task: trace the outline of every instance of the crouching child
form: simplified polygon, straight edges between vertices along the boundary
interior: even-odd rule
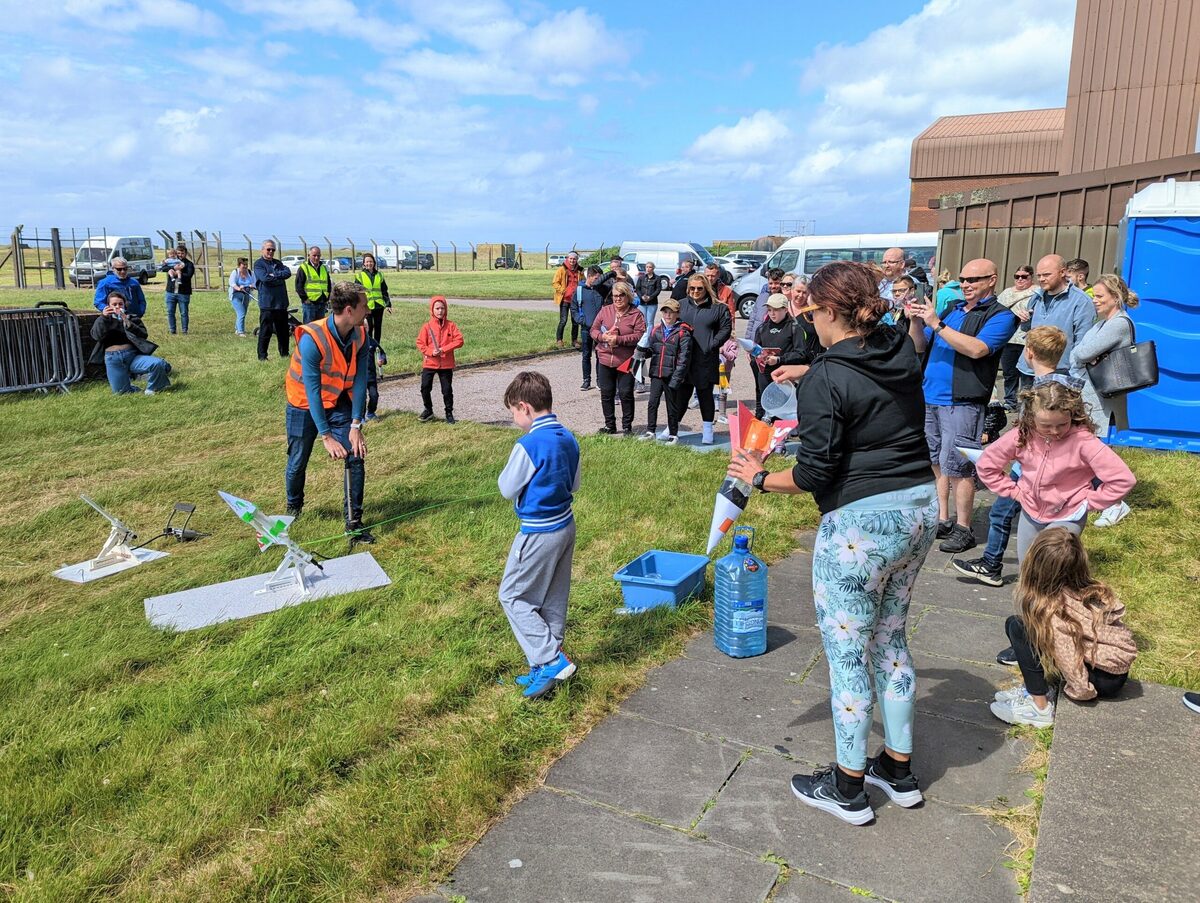
[[[1022,686],[997,693],[990,711],[1004,722],[1042,727],[1053,723],[1055,709],[1052,682],[1061,680],[1066,697],[1079,701],[1116,696],[1123,687],[1138,652],[1132,633],[1123,622],[1125,608],[1110,587],[1090,574],[1088,558],[1079,537],[1062,526],[1043,530],[1027,549],[1017,590],[1019,614],[1009,617],[1005,626],[1022,676]]]
[[[502,608],[530,666],[528,673],[515,678],[526,699],[544,696],[575,673],[576,667],[562,651],[576,532],[571,502],[580,482],[580,448],[574,436],[560,424],[552,410],[552,389],[545,375],[528,371],[518,373],[506,390],[503,401],[515,424],[526,432],[519,438],[498,481],[501,494],[513,502],[520,526],[509,553],[498,593]]]
[[[660,321],[650,333],[648,365],[650,374],[650,391],[647,409],[647,429],[641,438],[649,441],[656,437],[658,412],[660,399],[665,397],[667,417],[667,429],[659,438],[668,443],[676,443],[679,424],[684,414],[687,401],[685,391],[681,388],[686,381],[689,361],[691,327],[679,322],[680,303],[672,298],[660,303]]]

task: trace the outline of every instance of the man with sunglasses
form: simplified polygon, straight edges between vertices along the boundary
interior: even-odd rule
[[[1064,332],[1068,340],[1058,367],[1069,367],[1072,349],[1095,323],[1096,313],[1090,297],[1069,280],[1064,257],[1053,253],[1039,260],[1034,273],[1039,287],[1034,290],[1026,311],[1016,313],[1022,330],[1026,333],[1033,328],[1045,325],[1056,326]],[[1017,365],[1021,378],[1020,390],[1024,391],[1032,386],[1033,370],[1023,355]]]
[[[971,525],[975,488],[974,465],[955,449],[959,447],[979,449],[985,411],[996,380],[999,355],[1019,324],[1013,313],[998,303],[995,293],[998,272],[993,261],[978,258],[964,265],[959,280],[964,296],[943,318],[937,314],[936,303],[917,301],[907,306],[910,334],[918,352],[927,354],[923,387],[926,404],[926,436],[938,489],[939,507],[937,537],[944,540],[938,548],[951,553],[964,551],[977,545]],[[950,491],[954,493],[956,520],[949,517]]]
[[[108,297],[112,291],[118,292],[126,298],[125,310],[130,316],[141,318],[145,316],[146,302],[143,291],[136,277],[130,275],[127,261],[121,257],[114,257],[111,263],[112,271],[97,283],[94,295],[94,305],[98,311],[104,312],[108,306]]]

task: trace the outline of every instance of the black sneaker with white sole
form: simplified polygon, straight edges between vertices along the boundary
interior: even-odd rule
[[[948,537],[956,522],[952,519],[938,521],[935,537],[937,539],[944,539]]]
[[[1003,586],[1002,565],[993,565],[985,558],[981,557],[973,560],[957,559],[952,559],[952,565],[957,572],[984,584],[995,587]]]
[[[904,808],[911,808],[921,804],[923,800],[916,777],[911,773],[904,778],[892,779],[879,764],[879,757],[868,758],[864,779],[865,783],[883,790],[891,801]]]
[[[1018,665],[1014,649],[1010,646],[999,653],[996,657],[997,663],[1005,666],[1014,667]]]
[[[865,792],[861,792],[852,799],[848,799],[839,792],[834,771],[835,766],[831,766],[817,770],[811,775],[794,775],[791,780],[791,788],[794,795],[807,805],[825,811],[850,824],[863,825],[873,820],[875,816]]]
[[[954,553],[962,552],[977,546],[976,537],[971,528],[956,524],[951,529],[945,540],[939,546],[939,551]]]
[[[1184,705],[1196,713],[1200,714],[1200,693],[1194,692],[1185,692],[1182,699]]]

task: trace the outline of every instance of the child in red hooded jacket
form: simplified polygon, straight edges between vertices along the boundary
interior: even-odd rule
[[[439,380],[445,411],[445,423],[454,425],[452,377],[455,365],[454,350],[463,346],[464,338],[457,325],[448,319],[448,306],[444,296],[433,296],[430,302],[431,317],[419,330],[416,340],[416,346],[423,356],[420,390],[424,408],[418,419],[423,423],[434,419],[432,404],[432,386],[435,372]]]

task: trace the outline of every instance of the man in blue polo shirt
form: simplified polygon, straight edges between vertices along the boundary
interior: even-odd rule
[[[1068,278],[1066,264],[1062,255],[1052,254],[1041,258],[1036,266],[1035,275],[1039,286],[1028,303],[1027,310],[1018,315],[1022,321],[1019,327],[1024,331],[1040,326],[1051,325],[1061,329],[1067,338],[1067,343],[1059,364],[1059,368],[1070,367],[1071,351],[1096,321],[1096,313],[1091,298]],[[1032,386],[1033,372],[1023,354],[1018,362],[1021,392],[1027,391]]]
[[[975,487],[974,465],[956,451],[956,447],[979,449],[985,410],[995,384],[1000,353],[1019,325],[1013,313],[999,304],[995,296],[997,270],[993,261],[976,258],[963,266],[959,278],[964,298],[943,316],[938,316],[935,302],[918,302],[909,306],[910,334],[918,353],[928,352],[923,386],[926,404],[926,436],[939,492],[939,521],[937,533],[942,551],[959,552],[976,546],[976,540],[971,525]],[[949,518],[949,495],[953,488],[956,521]]]

